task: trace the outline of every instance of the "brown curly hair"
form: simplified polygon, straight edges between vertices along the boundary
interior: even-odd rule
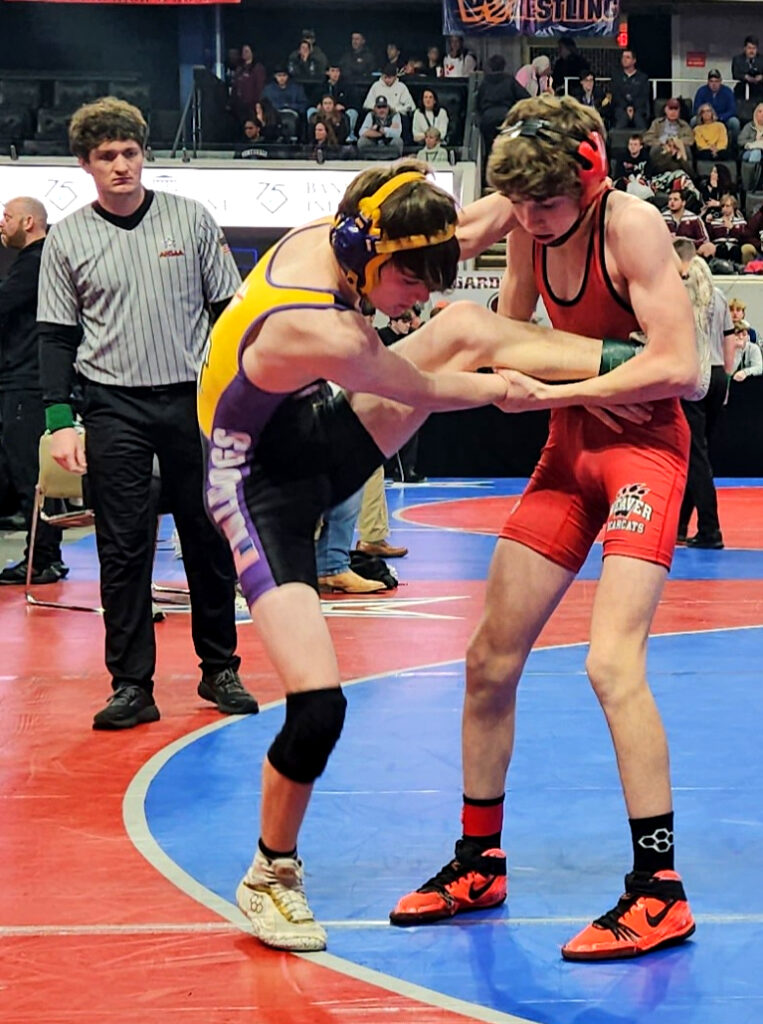
[[[106,96],[80,107],[72,117],[68,131],[70,149],[73,155],[87,163],[92,150],[107,141],[135,141],[141,148],[145,147],[148,130],[147,124],[140,110],[132,104],[112,96]]]

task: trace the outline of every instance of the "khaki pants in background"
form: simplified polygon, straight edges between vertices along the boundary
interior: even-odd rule
[[[364,485],[362,503],[357,527],[360,540],[365,543],[380,543],[388,537],[389,527],[388,510],[384,486],[384,467],[380,466]]]

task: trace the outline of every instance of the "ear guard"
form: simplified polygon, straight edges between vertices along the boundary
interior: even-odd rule
[[[425,175],[415,171],[401,173],[391,179],[370,196],[360,200],[357,215],[337,216],[331,231],[330,239],[336,257],[352,286],[361,294],[366,294],[377,285],[381,268],[395,252],[421,248],[442,243],[454,237],[456,228],[455,222],[432,236],[421,234],[391,239],[385,237],[380,225],[382,205],[389,196],[405,184],[416,181],[426,181]]]
[[[536,138],[552,146],[558,145],[560,139],[569,140],[576,144],[574,149],[565,146],[566,151],[575,159],[579,166],[578,175],[582,188],[580,203],[582,209],[588,206],[595,197],[608,173],[608,163],[604,140],[597,131],[579,137],[571,136],[545,119],[529,119],[516,123],[501,130],[500,134],[505,137],[513,138],[522,137]]]

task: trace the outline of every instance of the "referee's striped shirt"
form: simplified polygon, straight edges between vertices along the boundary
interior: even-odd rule
[[[220,228],[201,202],[158,191],[139,224],[129,230],[110,222],[90,206],[79,209],[49,229],[43,250],[38,296],[38,322],[72,326],[81,324],[84,334],[77,350],[75,368],[88,380],[102,384],[131,387],[163,385],[195,381],[210,328],[208,305],[231,298],[240,284],[240,275]]]

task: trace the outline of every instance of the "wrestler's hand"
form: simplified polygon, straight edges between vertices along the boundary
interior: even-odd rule
[[[493,371],[504,379],[507,387],[506,396],[503,400],[493,403],[502,411],[508,413],[515,413],[535,410],[547,407],[542,404],[542,396],[546,393],[547,389],[543,383],[518,371],[497,368]]]
[[[585,410],[606,425],[616,433],[623,433],[623,427],[619,420],[624,420],[635,423],[642,424],[649,422],[652,416],[652,403],[647,403],[638,404],[620,405],[607,408],[601,407],[584,406]]]

